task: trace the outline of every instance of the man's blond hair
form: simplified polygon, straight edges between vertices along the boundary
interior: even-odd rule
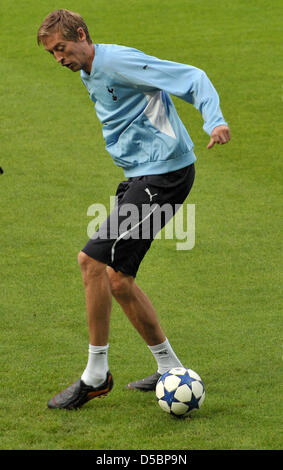
[[[37,37],[38,46],[43,42],[44,38],[49,36],[55,32],[59,32],[65,40],[72,41],[78,41],[78,31],[77,31],[79,27],[83,28],[86,35],[86,39],[89,44],[93,43],[92,42],[88,30],[86,23],[83,19],[79,14],[72,11],[63,9],[59,9],[52,12],[45,18],[38,30]]]

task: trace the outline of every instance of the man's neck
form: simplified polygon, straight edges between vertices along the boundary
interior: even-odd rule
[[[94,61],[95,51],[94,44],[91,44],[90,47],[90,52],[88,60],[86,65],[84,69],[85,72],[90,75],[92,69],[93,59]]]

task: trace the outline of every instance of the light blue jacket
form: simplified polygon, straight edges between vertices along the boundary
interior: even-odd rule
[[[95,106],[96,113],[103,126],[103,134],[106,144],[106,148],[117,165],[123,168],[126,177],[165,173],[179,169],[193,163],[196,159],[193,150],[193,143],[174,106],[170,94],[178,97],[193,105],[201,112],[204,122],[203,128],[209,135],[217,125],[226,124],[219,105],[219,97],[211,82],[203,71],[195,67],[170,61],[162,60],[145,54],[138,50],[123,46],[107,44],[95,44],[95,54],[90,75],[81,69],[81,77]]]

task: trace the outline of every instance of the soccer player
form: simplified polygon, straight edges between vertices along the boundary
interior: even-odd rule
[[[195,173],[193,143],[174,106],[170,94],[178,97],[193,105],[201,112],[204,122],[203,129],[211,136],[207,148],[211,148],[216,144],[226,144],[230,138],[230,131],[220,109],[218,95],[210,81],[203,71],[195,67],[153,57],[133,48],[110,44],[96,44],[92,42],[87,26],[79,14],[63,9],[51,12],[45,19],[38,30],[37,39],[61,66],[68,67],[72,72],[80,71],[82,81],[95,105],[97,115],[102,124],[106,148],[117,165],[123,168],[126,180],[119,184],[116,195],[116,206],[107,219],[79,253],[78,258],[84,283],[89,334],[88,362],[81,376],[77,381],[49,400],[48,408],[78,408],[91,399],[108,393],[114,386],[108,363],[109,330],[112,295],[116,299],[155,357],[157,364],[157,371],[149,377],[129,383],[127,388],[145,391],[154,390],[159,376],[173,367],[182,366],[159,323],[158,317],[150,300],[137,284],[135,280],[140,263],[150,247],[156,232],[153,227],[154,211],[168,203],[173,208],[179,207],[187,197],[193,184]],[[133,224],[126,230],[113,233],[112,227],[117,223],[119,228],[125,220],[127,204],[136,205],[138,212],[137,223]],[[145,215],[142,211],[142,207],[148,205],[148,211]],[[160,230],[168,220],[163,216]]]

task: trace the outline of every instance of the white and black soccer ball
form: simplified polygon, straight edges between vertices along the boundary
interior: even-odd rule
[[[203,403],[205,396],[205,388],[203,382],[198,374],[192,370],[181,367],[176,367],[163,374],[159,379],[156,386],[156,397],[159,404],[164,411],[178,417],[186,417],[192,410],[199,409]]]

